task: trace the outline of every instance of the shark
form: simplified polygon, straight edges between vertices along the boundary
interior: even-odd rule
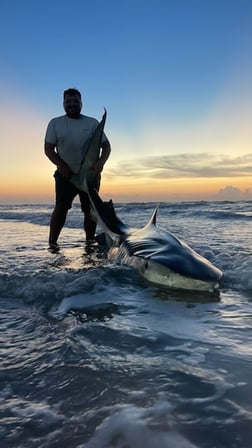
[[[204,257],[194,250],[186,243],[168,231],[157,226],[157,220],[158,204],[154,210],[147,224],[142,228],[133,228],[122,222],[116,214],[113,201],[104,202],[96,189],[92,166],[99,157],[101,142],[107,114],[106,108],[103,116],[85,151],[85,156],[79,172],[71,178],[71,182],[78,188],[88,194],[96,220],[102,229],[102,235],[97,235],[97,241],[105,240],[108,259],[113,260],[133,268],[150,283],[173,289],[214,292],[218,291],[223,274],[221,270]]]
[[[80,167],[79,172],[72,175],[70,180],[76,187],[82,191],[87,192],[87,184],[97,186],[97,177],[93,170],[93,166],[99,158],[102,139],[103,137],[103,133],[107,115],[107,111],[104,108],[104,113],[101,120],[98,124],[93,135],[90,138],[88,142],[84,145],[83,150],[84,155]]]
[[[91,203],[103,232],[104,239],[107,249],[107,255],[108,259],[113,260],[133,268],[143,277],[148,281],[157,285],[174,289],[193,291],[206,291],[213,293],[218,291],[223,272],[204,257],[191,248],[188,244],[178,238],[173,234],[168,231],[157,226],[157,217],[158,205],[155,209],[146,225],[142,228],[133,228],[124,223],[117,217],[114,206],[113,201],[105,202],[103,201],[94,187],[88,186],[87,190]],[[97,240],[99,241],[101,236],[99,234]]]

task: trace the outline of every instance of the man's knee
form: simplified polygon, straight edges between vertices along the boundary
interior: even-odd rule
[[[65,203],[61,202],[56,202],[54,210],[54,213],[59,216],[63,216],[67,214],[68,211],[71,206],[69,208],[69,205]]]

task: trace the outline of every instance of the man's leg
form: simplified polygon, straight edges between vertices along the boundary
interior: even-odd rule
[[[89,241],[94,240],[97,223],[91,219],[90,214],[91,213],[85,213],[84,216],[84,229],[86,236],[86,240]]]
[[[56,204],[53,212],[51,218],[50,222],[49,243],[50,246],[57,245],[57,241],[61,231],[65,223],[66,217],[68,210],[68,208],[63,204]]]
[[[57,170],[54,175],[55,181],[56,204],[54,210],[52,214],[50,223],[49,242],[49,246],[56,246],[58,238],[63,227],[64,226],[68,210],[71,206],[72,202],[78,191],[68,180],[62,177]]]
[[[97,223],[93,218],[92,216],[91,207],[90,201],[87,193],[83,192],[80,192],[79,195],[81,203],[81,207],[82,211],[84,214],[84,231],[86,235],[86,241],[89,241],[94,240]]]

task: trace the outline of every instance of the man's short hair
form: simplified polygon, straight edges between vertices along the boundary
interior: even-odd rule
[[[73,88],[68,88],[70,89],[65,90],[63,95],[64,101],[66,96],[67,95],[78,95],[81,101],[81,94],[77,89]]]

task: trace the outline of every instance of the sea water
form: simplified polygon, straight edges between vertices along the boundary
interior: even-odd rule
[[[86,248],[82,228],[82,215],[78,203],[73,206],[59,240],[62,249],[54,255],[47,250],[48,227],[52,205],[0,205],[0,444],[1,448],[200,448],[252,448],[252,202],[193,202],[188,203],[161,203],[158,215],[158,225],[182,239],[221,269],[224,275],[218,296],[172,291],[147,283],[133,269],[110,262],[98,248]],[[152,213],[155,203],[136,204],[116,204],[116,212],[121,220],[135,227],[144,226]]]

